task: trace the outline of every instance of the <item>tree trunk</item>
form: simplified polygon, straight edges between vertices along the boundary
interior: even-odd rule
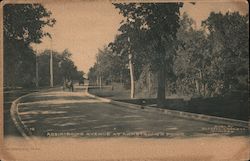
[[[166,62],[163,60],[165,59],[163,59],[161,68],[159,69],[158,74],[158,83],[157,98],[157,105],[158,107],[162,107],[164,106],[165,98],[165,94],[166,78]]]
[[[102,89],[102,75],[100,75],[99,80],[99,88]]]
[[[200,84],[198,80],[196,79],[195,78],[196,90],[197,93],[200,97]]]
[[[133,54],[129,53],[129,62],[130,76],[131,80],[130,78],[131,82],[131,93],[130,97],[133,98],[135,97],[135,90],[134,75],[134,69],[132,61],[132,55]]]
[[[149,75],[148,73],[148,89],[149,97],[151,97],[151,75],[150,71],[148,71]]]
[[[205,96],[206,94],[206,86],[205,88],[206,84],[205,82],[204,84],[204,78],[203,71],[201,70],[199,70],[200,79],[202,83],[201,84],[202,88],[201,86],[202,90],[202,94],[200,95]],[[200,91],[200,93],[201,93],[201,92]]]

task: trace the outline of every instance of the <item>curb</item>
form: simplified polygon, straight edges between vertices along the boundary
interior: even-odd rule
[[[28,127],[23,124],[21,119],[18,113],[18,106],[20,102],[21,104],[22,99],[23,99],[28,96],[32,95],[39,92],[48,91],[52,89],[42,89],[42,90],[30,93],[22,96],[18,98],[12,102],[10,110],[10,114],[11,118],[17,129],[25,139],[30,140],[30,135],[31,137],[32,133],[29,129]]]
[[[11,118],[15,125],[18,130],[24,138],[29,140],[30,138],[27,136],[31,136],[31,132],[22,122],[20,117],[18,113],[18,105],[22,100],[23,99],[28,96],[32,95],[33,94],[38,92],[32,92],[34,93],[30,93],[22,96],[13,101],[10,109]]]
[[[202,114],[198,114],[187,112],[172,110],[160,108],[156,108],[148,106],[138,105],[124,102],[116,101],[111,99],[105,98],[100,97],[89,93],[89,89],[87,86],[87,90],[86,92],[88,96],[104,101],[108,103],[125,107],[129,107],[129,108],[146,110],[147,111],[162,112],[168,115],[178,117],[184,118],[192,120],[196,120],[206,122],[218,124],[221,124],[234,126],[247,128],[249,131],[250,127],[250,121],[244,121],[233,119],[226,118],[213,116],[206,115]]]

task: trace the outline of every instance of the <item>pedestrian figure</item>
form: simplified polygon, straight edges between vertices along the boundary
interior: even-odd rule
[[[81,78],[79,80],[79,87],[81,84],[84,85],[84,80],[85,79]]]
[[[70,80],[68,81],[66,78],[63,85],[63,91],[65,91],[65,89],[70,89],[68,90],[73,92],[74,91],[73,82],[74,81]]]
[[[72,93],[74,89],[73,85],[73,81],[71,79],[68,83],[68,87],[70,91],[71,89]]]

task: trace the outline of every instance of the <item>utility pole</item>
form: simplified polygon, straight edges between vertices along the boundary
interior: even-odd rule
[[[52,47],[52,37],[50,37],[51,39],[51,46],[50,59],[50,87],[53,87],[53,60]]]
[[[37,53],[38,55],[37,51],[35,55],[36,55],[36,88],[40,87],[39,86],[39,79],[38,66],[38,57]]]

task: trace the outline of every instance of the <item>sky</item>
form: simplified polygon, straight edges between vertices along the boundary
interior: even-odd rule
[[[89,69],[95,62],[97,51],[110,42],[114,40],[115,35],[117,34],[120,23],[123,18],[111,3],[112,2],[103,0],[103,1],[97,0],[93,1],[87,0],[84,1],[77,0],[73,1],[56,1],[46,1],[46,3],[42,3],[45,7],[52,12],[52,17],[56,19],[56,23],[53,28],[46,27],[44,30],[49,32],[52,36],[52,41],[48,38],[43,38],[41,44],[32,45],[36,51],[40,52],[47,48],[48,49],[52,49],[60,52],[67,49],[72,53],[72,59],[79,70],[83,70],[86,74]],[[232,1],[220,0],[214,1],[210,0],[210,2],[206,1],[200,1],[193,5],[189,3],[185,3],[180,13],[187,12],[189,16],[195,20],[198,28],[200,25],[202,20],[205,20],[209,15],[211,11],[218,12],[220,11],[224,13],[228,11],[240,11],[240,13],[244,14],[248,13],[248,4],[244,1],[230,0]]]

